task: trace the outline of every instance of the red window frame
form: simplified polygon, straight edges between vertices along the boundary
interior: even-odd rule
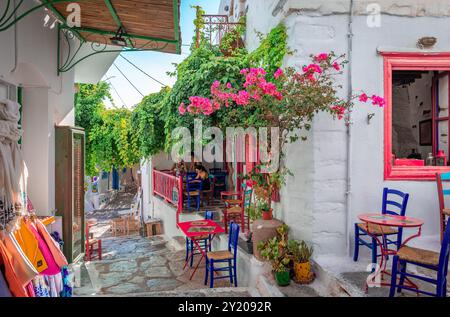
[[[420,180],[418,181],[436,180],[436,172],[446,172],[450,171],[450,166],[393,166],[392,161],[392,72],[395,70],[413,70],[436,71],[450,71],[450,52],[429,53],[409,52],[385,52],[381,53],[384,59],[384,86],[386,105],[384,112],[384,180]],[[435,134],[435,126],[433,123],[433,137]],[[450,103],[450,92],[449,94],[449,105]],[[449,81],[449,89],[450,87],[450,79]]]

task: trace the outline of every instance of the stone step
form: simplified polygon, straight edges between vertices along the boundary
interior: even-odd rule
[[[81,297],[144,297],[226,297],[224,298],[233,297],[240,297],[238,298],[247,297],[252,297],[251,291],[247,288],[243,287],[239,287],[235,288],[231,287],[225,287],[221,288],[216,288],[212,289],[208,288],[193,290],[184,290],[162,291],[149,292],[135,293],[130,293],[122,295],[98,295],[100,294],[92,295],[87,294],[85,295],[81,295]]]

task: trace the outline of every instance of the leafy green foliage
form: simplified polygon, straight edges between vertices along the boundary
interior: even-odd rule
[[[136,164],[140,161],[140,155],[137,137],[131,126],[131,111],[125,108],[121,109],[117,109],[105,110],[102,112],[103,124],[94,127],[88,138],[95,149],[93,158],[97,166],[100,170],[111,170],[112,167],[130,167]]]
[[[279,24],[277,27],[273,28],[265,38],[260,33],[259,35],[261,42],[259,47],[247,56],[248,62],[252,67],[263,67],[271,77],[282,65],[283,60],[289,52],[287,44],[287,35],[286,28],[283,24]],[[274,78],[269,78],[267,79],[271,80]]]
[[[305,263],[309,262],[312,256],[313,252],[313,247],[309,247],[306,243],[305,241],[292,240],[288,240],[288,252],[290,255],[293,261],[297,263]]]
[[[138,141],[136,135],[132,133],[131,122],[131,111],[127,109],[118,109],[106,110],[104,103],[105,98],[111,99],[109,91],[109,85],[105,82],[101,82],[97,85],[87,84],[82,84],[78,85],[78,93],[76,94],[75,115],[75,119],[76,125],[85,129],[86,137],[86,174],[92,176],[97,175],[100,170],[110,170],[113,166],[118,167],[130,167],[139,162],[140,156],[138,149]]]
[[[272,238],[267,241],[260,241],[257,247],[260,251],[263,258],[271,262],[273,271],[276,272],[284,272],[288,270],[291,260],[290,256],[288,252],[288,242],[287,235],[290,228],[285,224],[284,224],[277,228],[277,236]]]
[[[103,124],[102,112],[105,108],[104,101],[108,97],[111,101],[111,96],[109,90],[109,85],[105,82],[101,82],[97,85],[87,84],[78,84],[78,91],[75,96],[75,124],[80,127],[84,128],[86,135],[86,147],[85,151],[86,155],[86,171],[87,175],[97,175],[96,162],[94,158],[95,147],[94,149],[89,138],[89,136],[94,128]]]
[[[136,136],[138,144],[140,156],[147,158],[158,153],[164,149],[164,144],[165,140],[164,133],[164,123],[163,110],[164,104],[170,93],[170,88],[163,88],[160,92],[148,95],[134,108],[131,117],[131,123],[132,131]]]
[[[174,127],[186,127],[193,131],[194,118],[203,119],[204,126],[212,126],[225,127],[231,123],[229,114],[225,111],[220,111],[215,115],[207,117],[206,116],[180,115],[178,109],[181,103],[189,103],[189,98],[194,95],[202,96],[206,96],[210,95],[211,83],[217,80],[223,83],[230,83],[233,85],[241,85],[243,79],[239,72],[242,68],[247,67],[246,61],[239,57],[233,57],[225,58],[218,51],[212,50],[204,45],[195,50],[182,62],[177,66],[176,71],[173,75],[178,78],[163,106],[166,142],[165,143],[165,150],[169,150],[173,142],[171,134]]]

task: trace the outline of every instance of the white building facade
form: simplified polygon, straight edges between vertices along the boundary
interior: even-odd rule
[[[354,227],[358,214],[381,211],[382,191],[384,187],[394,188],[410,194],[407,215],[426,220],[421,234],[438,242],[439,228],[439,216],[438,195],[434,178],[436,172],[450,171],[448,167],[431,168],[430,172],[423,172],[427,167],[415,167],[405,172],[390,163],[391,155],[398,149],[396,145],[402,137],[399,120],[395,119],[397,108],[402,104],[401,97],[410,98],[411,107],[416,106],[413,99],[423,99],[416,105],[425,108],[418,118],[408,118],[418,143],[418,121],[431,117],[430,83],[420,84],[435,71],[442,73],[441,87],[445,87],[450,51],[450,39],[447,32],[450,26],[450,1],[351,1],[253,0],[243,1],[223,0],[220,7],[221,14],[230,14],[230,8],[234,7],[232,16],[236,18],[236,9],[247,14],[247,28],[246,41],[248,50],[255,49],[260,44],[255,32],[267,33],[280,23],[286,24],[288,35],[288,47],[295,52],[285,58],[284,66],[294,66],[299,69],[310,61],[309,55],[333,51],[337,54],[346,54],[349,64],[342,76],[338,78],[339,84],[343,85],[342,96],[347,96],[350,90],[356,93],[362,91],[383,96],[388,100],[388,106],[384,109],[358,103],[351,117],[352,124],[347,128],[342,121],[334,121],[327,116],[319,115],[315,119],[307,141],[294,143],[288,147],[286,165],[296,175],[288,178],[287,185],[281,190],[281,201],[276,207],[275,216],[288,224],[294,237],[312,242],[318,255],[350,255],[353,247]],[[389,88],[388,80],[394,73],[386,73],[390,57],[399,56],[399,68],[410,61],[414,66],[406,69],[428,71],[401,92],[399,87]],[[418,40],[423,37],[434,37],[438,42],[430,49],[418,48]],[[441,92],[441,107],[448,108],[448,90]],[[432,151],[431,146],[419,147],[425,154]],[[440,59],[442,68],[430,66]],[[392,127],[392,112],[396,126]]]
[[[64,42],[60,43],[60,50],[58,50],[58,29],[55,17],[41,6],[27,15],[22,19],[7,29],[0,31],[0,86],[9,87],[16,92],[19,87],[22,91],[22,126],[23,134],[21,147],[24,160],[27,165],[29,174],[28,181],[28,194],[38,215],[45,216],[50,215],[55,208],[55,126],[75,126],[74,106],[75,82],[92,83],[98,82],[112,64],[118,53],[95,56],[88,59],[66,72],[58,72],[58,58],[64,58],[68,52]],[[16,15],[18,17],[39,5],[38,1],[25,1],[19,8]],[[1,1],[0,6],[0,13],[4,12],[8,1]],[[8,97],[18,100],[18,95],[11,96],[1,95],[2,99]]]

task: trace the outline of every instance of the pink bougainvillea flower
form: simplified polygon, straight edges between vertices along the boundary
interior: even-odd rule
[[[250,99],[250,95],[247,91],[243,90],[242,90],[237,93],[238,94],[233,94],[232,97],[233,101],[238,105],[240,105],[245,106],[249,104]]]
[[[274,94],[274,97],[280,101],[283,99],[283,95],[278,91]]]
[[[232,87],[231,83],[228,82],[226,86],[228,89],[232,89]]]
[[[182,102],[179,108],[179,113],[182,115],[184,115],[186,112],[185,104],[183,103]]]
[[[240,74],[247,75],[249,73],[249,69],[247,68],[243,69],[240,71]]]
[[[321,73],[323,72],[321,66],[317,64],[311,64],[307,66],[304,66],[303,69],[304,73],[311,73],[309,72],[316,73]]]
[[[279,69],[274,73],[274,77],[275,79],[279,79],[280,77],[284,75],[284,73],[282,69],[281,68],[277,68]]]
[[[329,55],[326,53],[322,53],[320,54],[316,56],[315,56],[314,60],[318,62],[326,61],[328,59]]]
[[[342,70],[341,69],[341,68],[338,62],[334,62],[333,65],[334,69],[338,71]]]
[[[362,93],[359,97],[359,101],[362,102],[367,102],[368,100],[368,96],[364,93]]]
[[[375,95],[374,94],[371,98],[372,100],[372,104],[374,105],[378,105],[380,107],[384,107],[386,103],[385,99],[382,97]]]
[[[337,114],[338,120],[344,119],[343,118],[345,113],[345,108],[344,106],[336,105],[334,106],[332,106],[331,109],[335,111],[334,112]]]

